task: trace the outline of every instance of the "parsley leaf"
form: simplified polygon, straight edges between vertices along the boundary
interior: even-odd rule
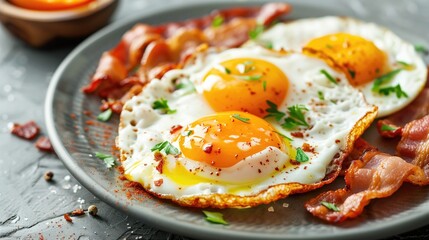
[[[103,160],[106,166],[106,167],[110,169],[111,167],[116,166],[116,161],[114,157],[110,155],[101,153],[99,152],[95,152],[95,156],[100,159]]]
[[[166,154],[176,155],[180,154],[180,151],[169,142],[167,141],[165,141],[157,144],[152,148],[151,149],[152,152],[157,151],[161,152],[162,151]]]
[[[296,158],[295,160],[299,162],[305,162],[309,160],[309,158],[303,150],[299,147],[296,150]]]
[[[216,16],[215,16],[213,20],[211,25],[213,26],[211,27],[216,27],[214,28],[221,26],[224,22],[224,18],[222,16],[218,15]]]
[[[163,98],[161,98],[152,103],[152,108],[155,109],[159,109],[163,111],[161,112],[168,114],[172,114],[176,112],[176,110],[170,109],[169,105],[167,100]]]
[[[191,81],[185,80],[187,81],[182,81],[175,86],[175,89],[178,90],[182,89],[184,91],[184,95],[192,93],[197,91],[196,90],[194,85]]]
[[[248,118],[243,117],[238,114],[232,114],[232,117],[241,121],[245,123],[249,123],[250,119]]]
[[[278,121],[280,121],[285,115],[285,113],[283,112],[278,111],[277,106],[276,104],[268,100],[265,102],[268,104],[269,108],[266,109],[266,112],[269,114],[264,117],[264,118],[273,117]]]
[[[249,38],[252,39],[256,39],[265,29],[266,28],[262,25],[257,25],[255,28],[249,31]]]
[[[206,217],[206,220],[210,222],[219,224],[228,225],[228,221],[227,223],[223,218],[223,214],[218,212],[215,212],[205,211],[204,210],[202,211]]]
[[[321,201],[320,204],[333,211],[338,212],[341,210],[333,203],[328,202],[324,201]]]
[[[105,122],[109,120],[111,118],[112,114],[112,110],[110,108],[101,113],[97,116],[97,120]]]
[[[230,74],[231,74],[231,70],[225,67],[225,73]]]
[[[294,140],[285,135],[279,132],[275,131],[273,131],[282,137],[290,141],[292,141]]]
[[[352,79],[354,79],[356,74],[356,72],[352,70],[348,69],[348,71]]]
[[[402,90],[400,85],[398,83],[396,86],[392,87],[381,88],[379,89],[379,93],[384,95],[387,96],[391,94],[389,93],[395,93],[397,97],[398,98],[405,97],[403,98],[408,98],[407,92],[406,94],[403,90]]]
[[[304,112],[309,110],[304,106],[302,105],[294,105],[290,107],[288,107],[288,109],[289,117],[285,119],[285,121],[281,126],[286,129],[289,130],[293,129],[298,126],[304,126],[309,127],[309,126],[305,119]]]
[[[383,131],[394,131],[398,129],[396,128],[386,124],[384,124],[382,125],[380,130]]]
[[[426,55],[429,54],[429,51],[425,46],[421,45],[414,45],[415,51]]]
[[[402,69],[396,69],[381,76],[375,79],[374,82],[372,89],[372,91],[373,91],[377,92],[383,84],[385,84],[391,81],[393,77],[397,75]]]
[[[266,91],[267,83],[265,79],[262,83],[264,92]]]
[[[270,50],[273,49],[273,43],[272,42],[269,42],[265,43],[265,48],[270,49]]]
[[[322,91],[318,91],[318,96],[320,100],[325,100],[325,99],[324,95]]]
[[[415,67],[415,65],[408,63],[407,63],[403,61],[398,61],[396,62],[402,66],[402,69],[407,70],[409,71],[414,69]]]
[[[322,69],[321,71],[320,69],[320,73],[321,73],[331,82],[337,85],[338,83],[326,70]]]
[[[262,77],[262,75],[251,75],[249,76],[236,76],[239,78],[243,80],[250,81],[257,81],[261,79]]]
[[[188,131],[184,131],[180,134],[183,136],[190,136],[193,132],[193,130],[186,130]]]

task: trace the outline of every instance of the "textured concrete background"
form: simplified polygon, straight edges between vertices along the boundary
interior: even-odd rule
[[[11,122],[23,123],[29,120],[35,120],[42,128],[41,134],[47,134],[44,125],[44,111],[43,106],[47,87],[53,73],[62,60],[79,42],[71,42],[43,49],[34,49],[27,46],[7,33],[4,28],[0,26],[0,238],[9,239],[39,239],[42,235],[46,239],[187,239],[182,237],[156,229],[151,228],[142,222],[108,206],[95,197],[70,175],[56,155],[43,153],[35,148],[32,141],[24,141],[10,134],[7,125]],[[426,24],[428,20],[426,8],[420,8],[422,1],[400,1],[401,4],[407,2],[407,6],[391,8],[387,6],[393,1],[381,1],[387,4],[383,10],[390,9],[400,9],[405,12],[406,21],[425,20],[412,27],[425,27],[421,35],[422,39],[429,40],[429,32]],[[144,8],[155,5],[167,4],[169,1],[143,0],[123,0],[112,21],[136,15]],[[95,218],[87,215],[78,218],[71,224],[64,220],[63,214],[79,207],[87,208],[90,204],[97,204],[100,216]],[[429,226],[393,237],[390,239],[429,239],[429,234]],[[362,10],[362,6],[369,1],[353,1],[352,6],[359,15],[372,14],[379,14],[382,10],[372,7],[370,11]],[[43,174],[49,169],[55,174],[53,183],[48,183],[43,178]],[[395,19],[389,23],[405,29],[408,25],[404,24],[404,19]],[[380,13],[380,18],[387,17],[391,14],[395,14],[394,10],[389,10],[384,15]]]

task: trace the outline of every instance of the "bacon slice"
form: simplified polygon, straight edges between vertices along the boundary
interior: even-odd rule
[[[187,21],[156,26],[151,26],[143,24],[138,24],[126,32],[117,46],[103,54],[90,83],[81,90],[89,95],[94,93],[103,98],[110,98],[118,100],[134,85],[126,85],[120,84],[125,78],[136,76],[140,79],[138,85],[143,85],[152,78],[162,76],[166,71],[179,66],[180,61],[186,58],[198,45],[205,43],[222,47],[233,47],[241,45],[248,39],[248,32],[259,23],[267,26],[277,19],[291,10],[290,4],[282,3],[272,3],[259,7],[236,8],[217,11],[204,17]],[[225,22],[219,27],[212,27],[211,23],[216,16],[221,16]],[[135,71],[135,67],[139,67],[139,72]]]
[[[419,185],[429,185],[429,114],[421,119],[410,122],[403,129],[402,137],[397,147],[398,156],[393,156],[383,153],[366,143],[361,139],[356,142],[356,146],[350,157],[357,160],[352,162],[345,176],[346,188],[337,190],[325,192],[310,200],[305,205],[306,209],[315,216],[332,223],[341,222],[349,218],[354,218],[361,214],[365,206],[369,203],[371,199],[388,197],[398,190],[404,181]],[[332,204],[337,207],[329,209],[326,203]]]

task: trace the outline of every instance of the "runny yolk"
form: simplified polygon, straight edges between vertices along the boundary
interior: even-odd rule
[[[337,68],[345,73],[350,83],[354,86],[361,85],[372,81],[384,72],[383,71],[386,61],[386,56],[375,44],[361,37],[345,33],[337,33],[316,38],[312,40],[304,47],[303,52],[309,55],[315,55],[327,61],[332,67]]]
[[[231,111],[229,112],[223,112],[208,116],[203,117],[193,122],[184,129],[178,140],[181,151],[186,158],[205,163],[220,168],[231,167],[245,158],[261,151],[270,146],[280,149],[284,148],[283,142],[280,136],[276,133],[274,128],[265,120],[254,115],[248,113],[237,111]]]
[[[225,111],[242,111],[251,113],[257,116],[262,117],[266,115],[267,101],[268,100],[280,106],[285,97],[287,92],[289,83],[287,77],[278,67],[271,63],[261,59],[243,58],[238,58],[225,61],[210,70],[205,76],[203,80],[203,85],[204,89],[203,94],[205,98],[213,109],[218,112]]]

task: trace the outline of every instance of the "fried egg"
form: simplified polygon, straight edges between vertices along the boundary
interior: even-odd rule
[[[256,41],[264,45],[268,44],[275,50],[286,50],[301,51],[306,54],[316,56],[326,61],[332,67],[343,72],[351,84],[362,91],[368,102],[378,106],[378,117],[386,116],[400,110],[414,100],[424,87],[426,81],[427,69],[423,61],[412,45],[403,40],[387,29],[372,23],[368,23],[345,17],[330,17],[297,20],[287,23],[279,23],[260,35]]]
[[[127,101],[122,112],[117,145],[121,152],[121,160],[127,179],[138,182],[148,191],[162,198],[170,199],[184,206],[221,208],[230,207],[247,207],[271,202],[297,192],[309,191],[326,183],[325,177],[339,169],[332,160],[342,158],[351,150],[353,143],[369,125],[377,114],[377,108],[367,103],[361,92],[351,86],[345,74],[334,69],[321,59],[299,53],[278,53],[259,47],[223,50],[207,48],[196,54],[183,68],[169,71],[160,79],[155,79],[148,83],[140,94]],[[334,83],[321,70],[335,77]]]

